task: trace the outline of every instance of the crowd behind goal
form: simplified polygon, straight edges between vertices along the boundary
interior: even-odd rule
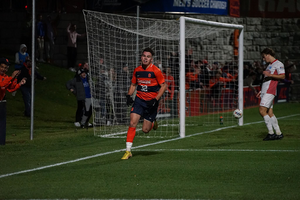
[[[197,56],[193,57],[193,50],[189,49],[186,54],[185,79],[185,85],[186,93],[197,92],[200,94],[200,99],[201,113],[204,114],[226,109],[224,102],[224,95],[222,91],[228,90],[232,95],[237,98],[238,76],[238,66],[237,61],[211,61],[205,57],[200,60]],[[93,82],[96,92],[99,97],[94,97],[101,100],[94,102],[94,108],[100,116],[96,116],[94,124],[99,125],[127,124],[129,121],[129,112],[126,106],[126,94],[131,82],[133,66],[129,66],[127,62],[119,66],[108,68],[103,57],[99,61],[100,65],[99,70],[95,72]],[[165,58],[165,62],[160,59],[154,60],[154,64],[161,69],[168,87],[160,102],[158,113],[161,115],[173,118],[179,115],[178,101],[179,87],[179,57],[177,52],[172,52]],[[263,77],[263,72],[268,64],[259,59],[255,61],[244,61],[244,71],[243,73],[244,87],[249,87],[257,95],[257,87],[260,87]],[[286,70],[286,77],[281,83],[289,85],[295,84],[292,78],[292,74],[296,69],[296,64],[287,59],[284,62]],[[227,105],[231,109],[237,108],[237,102],[233,101]],[[204,98],[208,103],[205,108],[202,104]]]

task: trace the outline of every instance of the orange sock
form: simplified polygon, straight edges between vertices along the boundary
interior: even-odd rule
[[[150,131],[153,129],[154,123],[153,121],[151,127]]]
[[[135,138],[136,131],[136,127],[129,127],[128,130],[127,134],[127,138],[126,142],[133,142],[134,136]]]

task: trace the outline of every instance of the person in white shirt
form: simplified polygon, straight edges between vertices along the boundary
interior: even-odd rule
[[[274,57],[276,52],[270,48],[265,48],[261,53],[263,60],[269,64],[263,73],[265,77],[264,77],[262,85],[261,90],[256,96],[257,98],[261,98],[259,109],[260,114],[264,119],[266,125],[268,129],[268,135],[263,139],[264,141],[282,139],[283,135],[279,127],[277,119],[273,112],[273,101],[276,95],[276,92],[278,81],[285,78],[285,71],[283,63],[278,60]],[[273,127],[275,130],[276,134],[274,134]]]
[[[80,34],[76,32],[77,27],[76,24],[69,24],[69,25],[67,28],[68,38],[67,49],[68,67],[70,71],[76,72],[75,66],[77,58],[77,38],[79,37],[83,37],[85,36],[85,32],[84,34]]]

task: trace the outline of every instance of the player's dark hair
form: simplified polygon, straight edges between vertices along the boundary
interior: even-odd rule
[[[267,55],[268,54],[274,57],[275,55],[275,53],[273,49],[269,48],[265,48],[261,53],[261,55],[266,54]]]
[[[150,48],[146,48],[142,51],[145,52],[150,52],[153,57],[154,55],[154,51]]]

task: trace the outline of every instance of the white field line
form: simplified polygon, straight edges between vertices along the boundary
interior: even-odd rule
[[[125,151],[125,149],[118,149],[120,150],[116,150],[102,153],[77,159],[59,163],[54,164],[36,168],[25,170],[20,171],[6,174],[0,175],[0,178],[2,178],[15,175],[32,172],[54,167],[63,165],[77,162],[85,160],[102,156],[120,152],[123,151]],[[182,139],[185,139],[183,138],[177,137],[179,138],[174,138],[166,140],[156,142],[142,145],[131,148],[133,149],[137,149],[141,148],[155,145],[165,143],[174,141]],[[235,126],[224,127],[208,131],[192,134],[185,137],[186,138],[204,134],[206,133],[210,133],[235,127],[239,126],[237,125],[233,125]],[[290,115],[282,117],[278,117],[277,119],[282,119],[296,116],[300,115],[300,114],[293,114],[295,115]],[[252,122],[244,124],[245,125],[251,125],[265,122],[263,121],[260,121],[256,122]]]
[[[300,152],[300,150],[264,150],[246,149],[137,149],[134,151],[144,151],[161,152],[165,151],[174,152]]]

